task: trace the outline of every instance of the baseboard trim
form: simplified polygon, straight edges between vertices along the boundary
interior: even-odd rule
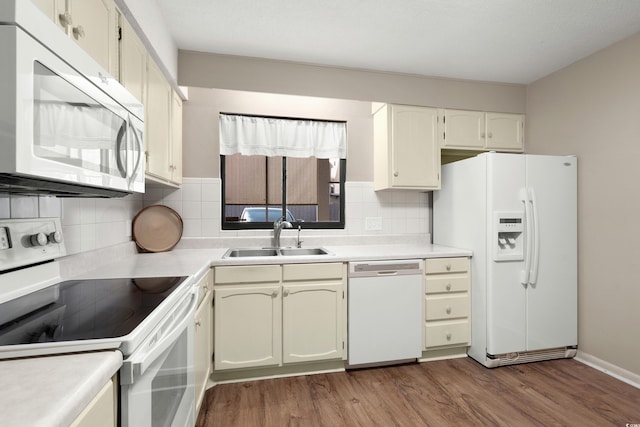
[[[605,361],[582,351],[578,350],[577,354],[574,359],[582,363],[600,371],[617,379],[640,389],[640,375],[634,373]]]

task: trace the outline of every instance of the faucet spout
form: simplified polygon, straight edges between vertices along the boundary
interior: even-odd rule
[[[284,220],[284,217],[277,219],[274,223],[273,247],[278,248],[280,248],[280,238],[281,232],[283,228],[293,228],[291,222],[287,221]]]

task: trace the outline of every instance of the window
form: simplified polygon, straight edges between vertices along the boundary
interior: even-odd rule
[[[234,115],[230,120],[228,115],[221,114],[221,160],[223,229],[272,229],[274,221],[285,216],[288,221],[301,225],[305,228],[344,228],[344,191],[346,159],[338,157],[345,152],[346,126],[345,122],[326,122],[303,119],[289,119]],[[331,152],[335,157],[319,158]],[[320,152],[319,156],[307,156]],[[316,140],[325,138],[319,144]],[[275,127],[271,127],[275,119]]]

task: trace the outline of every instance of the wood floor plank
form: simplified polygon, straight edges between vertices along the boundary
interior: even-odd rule
[[[556,360],[488,369],[468,358],[323,374],[219,385],[207,391],[197,422],[196,427],[265,427],[298,426],[302,427],[373,426],[516,426],[621,426],[640,422],[640,390],[574,360]]]

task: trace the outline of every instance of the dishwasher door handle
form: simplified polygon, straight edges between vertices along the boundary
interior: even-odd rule
[[[395,270],[388,270],[386,271],[378,271],[375,273],[379,276],[386,276],[397,275],[399,271]]]

